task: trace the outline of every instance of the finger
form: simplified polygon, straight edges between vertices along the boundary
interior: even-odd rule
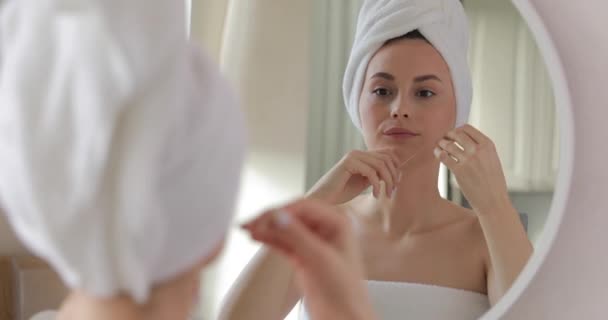
[[[373,193],[374,197],[379,198],[381,188],[380,183],[380,178],[379,178],[376,170],[365,163],[358,159],[352,159],[352,166],[353,166],[352,170],[356,173],[363,176],[368,179],[373,188]]]
[[[398,168],[401,162],[399,157],[393,149],[381,149],[376,151],[378,153],[386,155],[389,157],[390,157],[391,161],[396,168]]]
[[[371,155],[384,162],[384,164],[389,171],[393,178],[394,179],[397,173],[396,165],[393,158],[387,153],[379,152],[372,152]]]
[[[277,240],[275,233],[266,231],[267,232],[250,232],[250,238],[261,243],[279,255],[283,256],[288,259],[294,268],[301,268],[303,264],[302,263],[302,259],[297,256],[290,247],[285,246],[282,242]]]
[[[474,127],[470,125],[466,124],[459,128],[468,135],[472,140],[478,144],[482,144],[487,142],[490,139],[480,131]]]
[[[461,130],[456,129],[451,131],[446,134],[446,137],[458,143],[463,148],[465,153],[471,155],[475,153],[477,149],[477,143],[469,136],[465,132]]]
[[[250,233],[251,237],[255,240],[267,245],[278,251],[282,254],[287,256],[291,256],[291,249],[285,246],[281,243],[277,242],[275,232],[273,232],[275,221],[276,210],[267,210],[251,221],[240,226]]]
[[[381,149],[370,151],[362,151],[356,150],[350,153],[352,158],[362,159],[370,155],[384,162],[389,171],[393,177],[393,184],[397,181],[399,174],[398,168],[400,162],[399,158],[393,149],[387,149]]]
[[[317,228],[320,230],[326,230],[330,231],[334,230],[342,230],[345,226],[350,227],[350,219],[344,209],[339,207],[331,206],[319,201],[307,199],[295,202],[285,207],[285,210],[289,212],[311,228]]]
[[[265,230],[264,233],[259,233],[254,235],[262,240],[266,240],[268,244],[284,252],[289,255],[297,256],[300,261],[306,265],[313,265],[317,262],[322,261],[335,250],[331,242],[323,239],[294,215],[290,212],[282,210],[277,212],[274,216],[274,222],[271,228]]]
[[[379,150],[381,151],[376,151],[376,154],[384,160],[387,166],[391,172],[393,176],[393,180],[396,184],[399,174],[398,168],[399,166],[399,162],[398,158],[392,151],[388,150]]]
[[[465,159],[466,157],[464,150],[457,146],[454,141],[449,140],[445,139],[441,139],[438,144],[441,149],[446,151],[451,155],[460,160]]]
[[[434,154],[437,159],[438,159],[444,164],[451,170],[453,171],[457,170],[458,161],[450,156],[446,151],[439,148],[435,148],[434,150]]]
[[[259,231],[261,230],[253,230],[245,229],[249,232],[252,239],[261,243],[268,246],[277,251],[282,255],[286,256],[290,258],[293,256],[292,250],[277,240],[274,232],[267,230]]]
[[[268,228],[271,221],[274,210],[267,210],[262,213],[256,217],[245,223],[241,224],[241,227],[246,230],[251,231],[264,230]]]
[[[392,191],[394,187],[394,174],[391,172],[384,159],[380,158],[380,155],[372,153],[361,154],[359,159],[363,162],[367,164],[375,170],[376,170],[377,174],[386,184],[386,190],[387,196],[391,196]]]

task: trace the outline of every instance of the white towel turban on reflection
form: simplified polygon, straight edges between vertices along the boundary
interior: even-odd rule
[[[244,153],[244,121],[233,94],[215,66],[186,41],[184,1],[154,0],[101,0],[97,1],[17,0],[8,2],[1,14],[0,123],[0,200],[15,231],[30,249],[50,262],[69,286],[103,298],[125,292],[141,303],[145,302],[152,287],[191,269],[205,258],[223,239],[232,217]]]
[[[450,70],[455,91],[457,114],[456,127],[467,123],[472,97],[472,82],[467,57],[469,38],[467,17],[459,0],[365,0],[358,17],[356,33],[353,46],[345,73],[343,84],[343,94],[346,107],[355,126],[361,130],[361,122],[359,112],[359,100],[364,82],[365,75],[370,60],[386,41],[402,36],[417,29],[436,49],[446,62]]]

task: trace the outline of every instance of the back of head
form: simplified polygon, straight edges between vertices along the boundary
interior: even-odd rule
[[[71,18],[59,23],[54,15],[61,12],[45,3],[27,12],[17,9],[5,14],[3,23],[9,21],[14,41],[2,46],[3,67],[1,71],[0,94],[0,199],[17,234],[33,252],[49,261],[69,286],[100,297],[110,297],[124,292],[140,303],[146,301],[153,286],[192,268],[209,254],[224,237],[233,213],[244,153],[244,121],[233,94],[215,66],[186,41],[183,21],[169,21],[177,28],[157,27],[159,33],[166,29],[177,34],[171,46],[148,43],[142,46],[126,41],[127,37],[109,27],[110,22],[99,17],[93,7],[70,8]],[[138,54],[152,48],[163,52],[150,56]],[[128,39],[138,39],[131,32],[151,32],[144,29],[135,28],[128,34]],[[35,23],[26,22],[35,17]]]

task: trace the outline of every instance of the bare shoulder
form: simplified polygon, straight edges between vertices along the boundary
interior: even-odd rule
[[[487,251],[487,246],[484,234],[479,220],[475,212],[470,209],[465,208],[454,203],[450,202],[446,204],[446,212],[454,222],[453,227],[458,236],[463,238],[463,240],[472,245],[479,251],[479,253],[485,256]]]

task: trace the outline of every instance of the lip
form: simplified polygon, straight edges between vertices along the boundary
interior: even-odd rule
[[[416,133],[401,127],[391,127],[383,132],[384,135],[394,137],[414,137],[420,135]]]

